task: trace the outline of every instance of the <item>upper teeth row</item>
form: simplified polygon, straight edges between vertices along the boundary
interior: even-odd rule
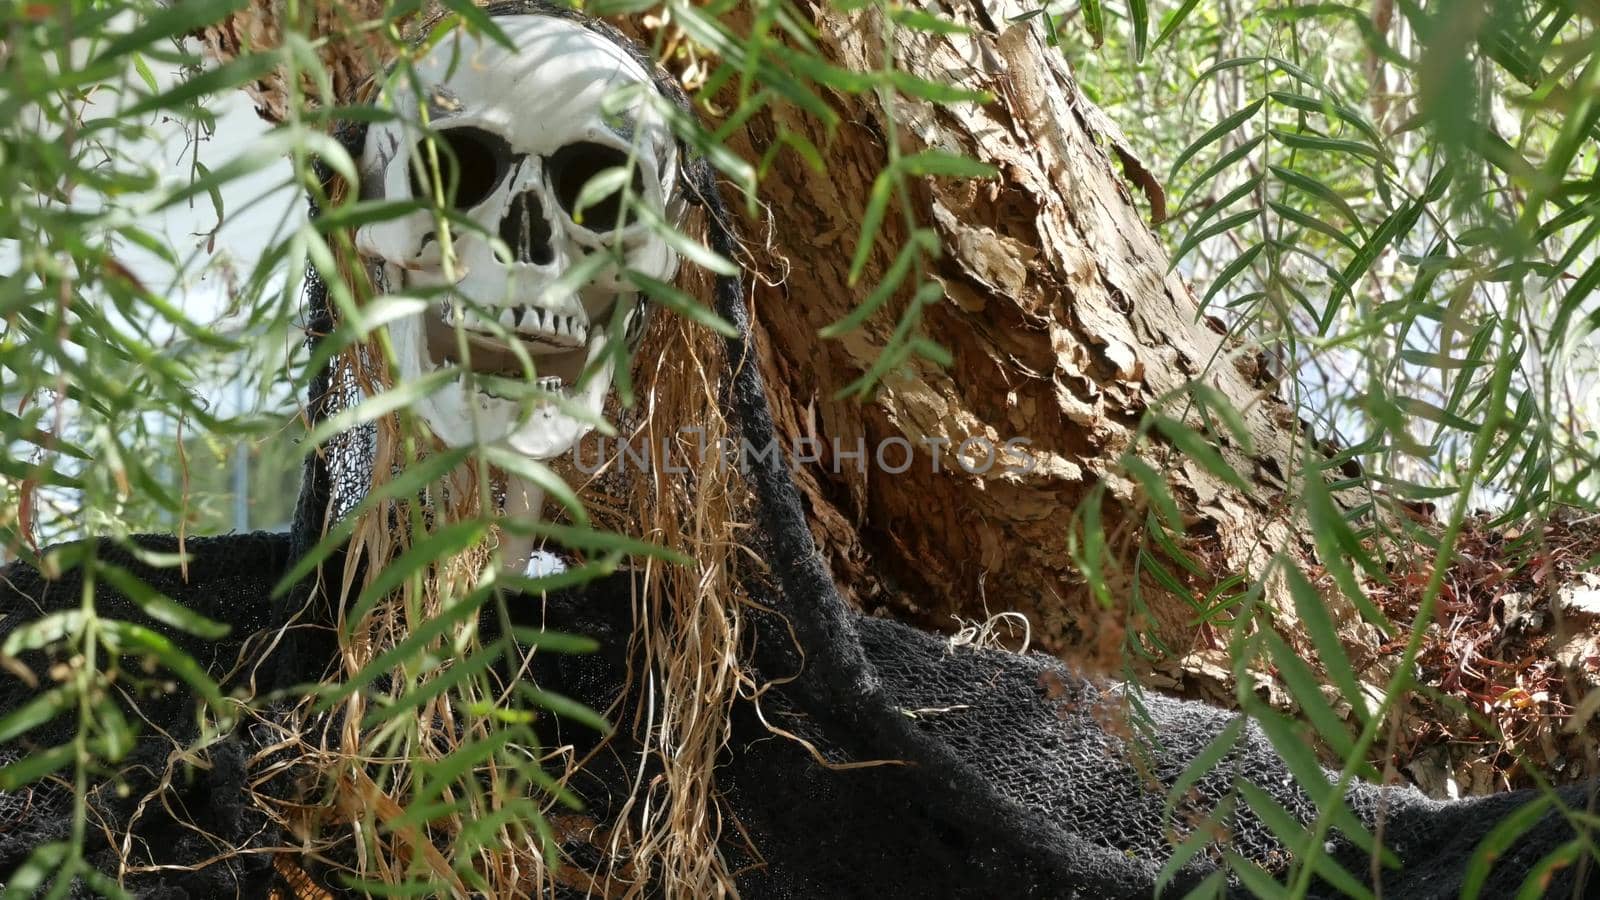
[[[501,307],[497,323],[506,330],[521,334],[544,336],[553,335],[567,337],[579,342],[587,341],[588,325],[575,316],[558,314],[536,307],[522,305],[513,307]],[[444,308],[445,320],[454,325],[460,315],[460,322],[467,327],[484,326],[495,320],[477,309],[468,307],[459,307],[447,301]]]

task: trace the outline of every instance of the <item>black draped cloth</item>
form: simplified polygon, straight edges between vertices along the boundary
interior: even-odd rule
[[[1150,897],[1175,840],[1245,778],[1305,823],[1316,810],[1262,736],[1251,729],[1173,813],[1166,812],[1166,789],[1233,716],[1207,705],[1145,695],[1160,746],[1139,748],[1116,719],[1118,686],[1091,683],[1052,658],[960,646],[894,622],[852,615],[848,624],[883,692],[919,734],[947,749],[951,764],[929,794],[929,772],[916,766],[824,767],[798,742],[774,736],[747,707],[736,710],[733,739],[716,778],[765,863],[746,870],[739,887],[746,897]],[[296,789],[291,776],[263,782],[246,764],[269,739],[248,724],[205,750],[197,764],[169,764],[174,749],[196,738],[194,698],[183,689],[150,693],[126,684],[123,704],[143,723],[135,750],[93,786],[87,858],[100,871],[117,878],[126,848],[124,886],[140,897],[264,897],[290,888],[272,853],[247,851],[292,845],[246,798],[246,789],[282,795]],[[100,613],[158,630],[232,688],[254,679],[255,690],[316,675],[285,670],[271,657],[275,623],[268,593],[289,566],[296,542],[288,533],[190,539],[187,581],[176,568],[150,569],[109,543],[96,551],[202,615],[233,627],[229,638],[210,642],[164,626],[107,586],[95,598]],[[1380,869],[1384,897],[1457,897],[1472,853],[1493,827],[1537,795],[1517,792],[1454,802],[1431,801],[1411,788],[1358,785],[1346,794],[1350,806],[1399,858],[1400,867]],[[628,572],[569,591],[513,603],[530,621],[596,638],[602,649],[590,655],[538,657],[540,682],[600,709],[624,689],[631,611]],[[48,779],[0,797],[0,881],[9,881],[34,848],[69,835],[69,787]],[[768,721],[809,740],[834,762],[850,762],[872,737],[849,732],[833,708],[816,708],[802,692],[778,687],[763,702]],[[40,614],[79,606],[81,582],[73,571],[52,582],[15,563],[0,577],[0,641]],[[1282,872],[1289,852],[1254,815],[1237,811],[1223,822],[1226,838],[1190,862],[1167,892],[1177,897],[1213,869],[1225,849]],[[1539,860],[1575,836],[1566,816],[1552,808],[1517,843],[1496,858],[1481,897],[1513,897]],[[620,736],[575,783],[590,815],[602,822],[622,803],[637,762]],[[0,749],[5,762],[71,740],[73,716],[65,715]],[[1330,859],[1364,884],[1371,881],[1370,856],[1335,832],[1328,846]],[[1576,863],[1555,871],[1544,897],[1583,896]],[[10,713],[38,693],[8,674],[0,691],[0,713]],[[599,737],[568,722],[554,739],[592,745]],[[46,680],[53,660],[30,651],[20,660]],[[1001,827],[964,816],[968,803],[986,803]],[[1583,787],[1562,789],[1562,801],[1581,811],[1589,801]],[[152,550],[176,551],[175,538],[139,538]],[[155,803],[147,798],[162,778],[170,779]],[[1318,896],[1343,895],[1319,879]],[[741,840],[727,849],[736,858],[748,853]],[[767,620],[757,633],[784,626]]]

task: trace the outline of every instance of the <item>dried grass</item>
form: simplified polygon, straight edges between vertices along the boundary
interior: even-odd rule
[[[687,567],[646,560],[633,601],[635,619],[633,689],[644,701],[613,738],[642,750],[635,780],[609,830],[564,812],[551,794],[541,799],[544,816],[603,851],[601,871],[584,871],[568,860],[552,867],[537,832],[513,822],[473,849],[472,867],[499,897],[546,893],[557,881],[605,897],[736,895],[731,870],[719,847],[738,838],[737,826],[720,804],[713,777],[717,756],[728,740],[730,706],[758,689],[737,659],[743,630],[738,576],[740,488],[735,471],[711,452],[702,459],[687,430],[699,428],[709,447],[732,435],[719,401],[721,346],[707,330],[657,312],[634,359],[635,409],[610,411],[637,448],[649,446],[651,466],[620,465],[614,441],[606,464],[589,476],[568,465],[563,471],[589,506],[595,525],[679,551],[695,562]],[[349,875],[389,885],[428,880],[443,895],[464,896],[469,892],[452,868],[453,836],[499,807],[516,784],[506,782],[491,761],[476,772],[484,791],[463,793],[454,811],[425,826],[392,827],[408,806],[420,763],[439,761],[488,733],[491,723],[468,708],[474,700],[497,701],[469,681],[459,697],[446,694],[405,715],[405,727],[360,728],[370,699],[358,690],[331,715],[314,714],[310,698],[270,723],[281,739],[256,762],[296,773],[308,791],[301,802],[286,803],[258,795],[257,803],[303,841],[299,851],[311,858],[353,860]],[[324,589],[338,610],[348,610],[372,578],[413,545],[412,525],[432,530],[481,515],[494,492],[469,468],[429,490],[427,505],[395,504],[372,510],[353,532],[343,572],[325,573]],[[440,562],[374,607],[359,623],[339,617],[340,655],[328,684],[351,678],[451,602],[468,594],[492,568],[497,534],[479,546]],[[380,346],[369,344],[349,349],[335,362],[341,375],[368,397],[391,384]],[[407,436],[397,416],[378,420],[372,489],[405,467]],[[552,748],[541,762],[562,787],[584,763],[568,748]],[[373,293],[365,272],[347,255],[340,259],[345,281],[361,298]],[[440,644],[475,650],[477,639],[474,617]],[[665,473],[660,454],[665,440],[675,464],[693,467],[687,475]],[[704,285],[685,284],[691,292],[705,297]],[[680,283],[705,277],[685,270]]]

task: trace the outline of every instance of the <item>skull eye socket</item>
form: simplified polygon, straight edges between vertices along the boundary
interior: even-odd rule
[[[433,139],[437,149],[438,176],[443,182],[443,195],[450,206],[463,211],[482,203],[496,187],[501,175],[502,141],[492,134],[473,127],[460,127],[439,132]],[[428,138],[417,143],[409,172],[412,195],[421,200],[435,197],[434,169],[429,163]],[[422,178],[428,179],[425,187]]]
[[[631,190],[636,198],[643,196],[642,159],[631,159],[628,152],[614,147],[590,142],[581,142],[561,148],[549,158],[551,185],[561,207],[577,222],[579,218],[577,202],[584,188],[595,176],[614,168],[631,170]],[[582,224],[592,231],[604,233],[628,225],[622,193],[619,189],[582,209]]]

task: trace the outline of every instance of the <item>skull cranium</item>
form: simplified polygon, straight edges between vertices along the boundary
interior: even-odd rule
[[[450,227],[451,259],[438,233],[445,223],[429,208],[361,227],[356,235],[357,250],[382,270],[391,289],[439,289],[443,299],[390,327],[402,379],[414,379],[456,363],[465,373],[414,406],[439,439],[451,446],[503,440],[521,455],[546,460],[564,452],[592,427],[610,389],[614,355],[606,350],[615,336],[636,334],[645,309],[625,271],[668,282],[677,269],[678,257],[650,219],[675,223],[683,205],[677,191],[678,153],[648,71],[619,45],[577,22],[549,15],[511,15],[495,19],[516,52],[489,38],[459,33],[443,41],[415,64],[416,79],[396,78],[391,104],[399,116],[369,130],[361,162],[364,199],[440,199],[474,227]],[[523,377],[530,361],[541,388],[565,401],[537,400],[531,404],[495,392],[493,376]],[[560,280],[596,253],[606,258],[579,283]],[[414,123],[425,117],[434,134],[430,141]]]

